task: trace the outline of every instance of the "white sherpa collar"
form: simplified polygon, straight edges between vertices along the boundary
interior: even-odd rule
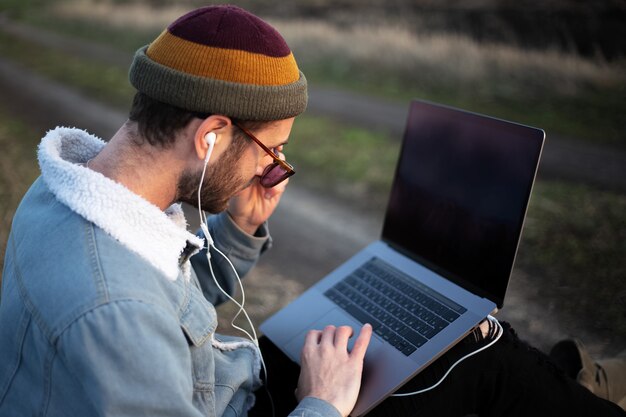
[[[148,261],[163,273],[170,280],[176,280],[179,273],[179,258],[188,243],[195,247],[194,252],[203,246],[203,240],[187,231],[185,217],[179,204],[172,205],[165,212],[120,184],[79,164],[83,164],[96,156],[105,145],[104,141],[82,130],[59,127],[48,132],[39,145],[38,157],[43,179],[56,198],[74,211],[104,230],[129,249]]]

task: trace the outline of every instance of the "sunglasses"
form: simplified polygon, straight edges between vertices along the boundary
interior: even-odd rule
[[[275,186],[296,173],[293,166],[278,157],[277,154],[268,148],[248,130],[235,122],[235,125],[262,148],[274,161],[266,167],[260,177],[259,182],[263,187],[270,188]]]

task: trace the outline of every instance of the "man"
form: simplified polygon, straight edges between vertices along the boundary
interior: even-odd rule
[[[329,327],[309,332],[302,356],[302,369],[295,369],[265,340],[259,350],[256,341],[217,335],[215,306],[233,294],[239,280],[271,244],[266,222],[278,204],[292,170],[281,154],[294,120],[306,108],[306,82],[284,40],[270,25],[238,7],[214,6],[197,9],[172,23],[153,43],[137,52],[130,70],[130,81],[137,90],[127,123],[106,143],[78,129],[56,128],[41,141],[38,154],[42,174],[27,193],[15,215],[5,260],[0,322],[0,415],[66,416],[117,415],[235,416],[266,413],[267,401],[259,391],[264,352],[268,363],[270,381],[277,381],[272,400],[288,415],[347,416],[355,404],[360,384],[363,359],[372,331],[368,324],[361,329],[351,352],[346,348],[353,329]],[[198,236],[188,233],[179,202],[187,202],[217,215],[209,217]],[[559,399],[578,392],[598,409],[611,409],[609,403],[595,404],[591,393],[572,383]],[[478,342],[467,343],[473,350],[483,335],[477,332]],[[429,404],[441,407],[434,396]],[[466,382],[477,387],[477,377]],[[513,349],[505,343],[499,352]],[[375,409],[381,415],[391,408]],[[259,404],[255,405],[255,392],[259,392]],[[475,390],[473,398],[485,399]],[[488,368],[483,359],[477,366]],[[527,362],[535,357],[521,355]]]
[[[204,237],[187,233],[179,201],[197,205],[196,192],[201,187],[201,208],[220,215],[209,218],[208,226],[216,247],[228,256],[240,276],[245,274],[271,242],[265,223],[282,195],[286,182],[270,189],[260,185],[259,176],[275,160],[242,130],[254,131],[262,145],[279,153],[287,141],[294,118],[306,109],[306,81],[283,38],[268,24],[237,7],[222,6],[199,9],[174,22],[150,46],[137,51],[129,76],[137,91],[128,122],[106,144],[81,130],[58,128],[43,138],[38,154],[42,172],[16,212],[5,263],[0,322],[0,415],[243,415],[253,402],[252,391],[260,386],[258,348],[249,341],[217,336],[214,305],[226,299],[210,276]],[[303,374],[296,413],[348,414],[358,389],[360,364],[370,333],[366,329],[349,361],[332,360],[332,368],[345,369],[331,376],[351,391],[340,396],[321,385],[310,367],[318,368],[317,352],[311,352],[312,364]],[[237,282],[226,261],[214,252],[212,264],[221,286],[232,294]],[[214,138],[211,155],[206,137]],[[199,182],[207,160],[205,181]]]

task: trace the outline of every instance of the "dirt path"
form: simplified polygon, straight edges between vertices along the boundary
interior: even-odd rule
[[[539,178],[559,178],[592,185],[606,189],[626,192],[626,152],[595,145],[590,143],[563,137],[548,132],[539,172]],[[311,86],[308,113],[327,116],[346,121],[367,128],[387,131],[400,140],[404,127],[409,103],[399,103],[350,92]],[[76,54],[111,65],[128,68],[131,58],[130,54],[104,45],[98,45],[79,39],[71,38],[0,18],[0,30],[12,35],[46,46]]]

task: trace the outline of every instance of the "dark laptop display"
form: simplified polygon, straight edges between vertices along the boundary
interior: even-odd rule
[[[536,129],[536,135],[530,137],[528,127],[427,103],[414,103],[410,112],[402,150],[385,218],[382,239],[401,252],[469,290],[491,299],[501,307],[517,249],[520,234],[543,140],[543,131]]]

